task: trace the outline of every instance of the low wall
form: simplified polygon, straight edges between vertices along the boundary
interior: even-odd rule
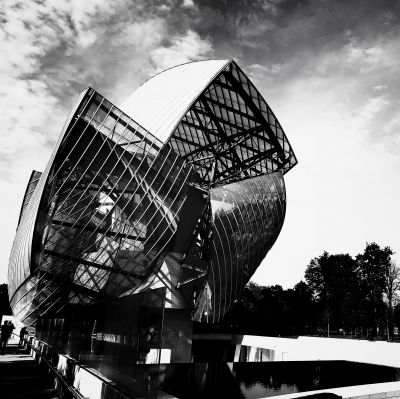
[[[400,398],[400,382],[388,382],[390,383],[385,383],[365,385],[336,388],[307,392],[298,392],[294,394],[281,395],[276,398],[283,399],[297,399],[314,395],[326,393],[332,393],[344,399],[385,399],[392,398],[390,399]]]
[[[400,344],[390,342],[332,338],[308,337],[301,336],[293,339],[275,337],[255,336],[235,336],[233,340],[236,345],[235,361],[239,360],[237,355],[241,349],[243,353],[243,347],[247,347],[247,361],[258,361],[259,354],[269,350],[270,360],[279,361],[304,361],[327,360],[342,360],[396,367],[400,367]],[[318,391],[302,392],[279,396],[279,399],[294,399],[322,393],[331,393],[347,399],[375,399],[400,398],[400,382],[392,382],[335,388]]]
[[[274,351],[274,361],[281,361],[322,360],[343,360],[383,365],[395,367],[400,367],[400,344],[381,341],[371,341],[351,339],[308,337],[301,336],[296,339],[280,338],[276,337],[254,336],[245,335],[245,336],[235,338],[236,345],[244,345],[250,347],[268,349]],[[255,360],[250,358],[248,361]]]

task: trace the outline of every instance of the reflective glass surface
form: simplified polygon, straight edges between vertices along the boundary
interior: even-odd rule
[[[178,114],[181,119],[170,128],[173,133],[165,144],[114,105],[90,87],[81,94],[67,120],[44,172],[32,172],[22,204],[20,219],[9,262],[9,292],[14,316],[22,323],[33,326],[38,317],[56,317],[66,308],[74,305],[106,303],[120,297],[160,288],[166,288],[165,309],[177,312],[169,314],[171,326],[177,325],[178,310],[196,321],[217,322],[226,314],[277,238],[284,220],[286,199],[283,175],[298,162],[278,120],[258,91],[234,61],[226,61],[211,79],[196,82],[199,93],[189,92],[194,101],[180,109],[174,102],[174,121]],[[168,109],[152,109],[149,103],[149,110],[157,118],[168,120]],[[182,353],[176,358],[185,361],[187,350],[182,340]],[[182,335],[190,339],[190,333],[182,327]]]
[[[26,323],[40,315],[61,310],[65,305],[73,303],[87,303],[114,298],[125,293],[137,291],[152,278],[161,266],[169,244],[177,229],[180,211],[186,199],[191,168],[167,145],[162,144],[97,93],[88,92],[71,121],[57,150],[48,172],[41,179],[46,179],[40,201],[32,245],[29,282],[31,282],[29,301],[23,304],[18,294],[12,298],[17,317]]]
[[[276,240],[282,227],[285,215],[286,203],[286,195],[282,172],[276,172],[266,175],[260,176],[211,189],[211,203],[213,218],[211,267],[209,272],[208,283],[211,291],[210,308],[207,312],[207,318],[217,322],[227,311],[235,299],[239,297],[242,289],[249,280]]]
[[[155,374],[158,383],[159,365],[166,348],[170,352],[171,348],[162,337],[162,330],[164,319],[165,288],[122,297],[105,303],[74,307],[58,313],[58,318],[40,318],[37,323],[36,336],[49,345],[57,352],[65,354],[75,360],[82,366],[100,374],[134,396],[146,397],[152,391],[146,383],[146,374],[150,371]],[[144,368],[139,365],[153,365]]]
[[[235,62],[231,62],[208,86],[201,94],[182,119],[169,140],[175,151],[194,165],[204,183],[216,186],[279,170],[285,173],[296,164],[297,160],[281,126],[270,108],[255,87]]]
[[[19,224],[22,217],[26,208],[27,207],[32,196],[36,188],[42,173],[37,171],[32,171],[31,175],[28,182],[23,201],[21,208],[20,215],[18,223]]]

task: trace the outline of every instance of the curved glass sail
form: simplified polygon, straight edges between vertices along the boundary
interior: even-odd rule
[[[26,325],[33,325],[39,317],[53,316],[77,304],[97,303],[160,288],[165,290],[165,308],[186,309],[196,321],[217,322],[225,315],[277,239],[285,217],[286,196],[283,175],[298,162],[280,124],[263,98],[238,65],[233,60],[210,60],[176,66],[157,75],[139,88],[120,109],[91,88],[81,94],[66,122],[45,170],[32,173],[21,208],[21,215],[9,263],[9,292],[14,316]]]
[[[11,297],[16,316],[26,323],[41,315],[59,310],[68,304],[86,303],[118,297],[133,288],[137,290],[155,276],[165,256],[169,244],[178,228],[179,215],[185,201],[192,174],[191,167],[168,146],[161,143],[97,93],[90,90],[86,94],[65,133],[48,171],[42,175],[42,188],[35,224],[28,224],[34,231],[30,257],[30,272],[22,287],[10,285]],[[15,244],[23,242],[27,220],[23,216]],[[14,262],[14,257],[10,266],[10,273],[24,265]]]

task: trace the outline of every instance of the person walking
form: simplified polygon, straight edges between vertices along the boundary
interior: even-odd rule
[[[11,320],[9,320],[8,323],[8,338],[10,338],[12,334],[14,329],[15,329],[15,327]]]
[[[18,348],[23,347],[24,347],[25,343],[25,339],[28,333],[27,330],[27,329],[25,326],[21,328],[20,333],[20,339],[18,344]]]
[[[3,324],[1,327],[1,331],[0,346],[1,354],[4,355],[4,351],[8,340],[9,339],[8,330],[9,332],[8,322],[6,321],[5,320]]]

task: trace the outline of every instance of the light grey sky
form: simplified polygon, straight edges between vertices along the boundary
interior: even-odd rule
[[[400,2],[364,0],[220,0],[153,0],[29,1],[1,0],[0,5],[0,124],[0,207],[2,214],[0,265],[0,282],[6,282],[8,260],[23,195],[32,168],[42,171],[76,95],[89,85],[118,105],[136,88],[139,80],[167,67],[187,61],[208,58],[234,58],[255,83],[279,119],[300,163],[286,175],[288,206],[285,224],[277,242],[253,277],[253,281],[264,285],[279,284],[288,288],[300,281],[310,260],[323,252],[356,254],[363,251],[366,242],[374,241],[399,253],[400,199],[399,169],[400,165]]]

